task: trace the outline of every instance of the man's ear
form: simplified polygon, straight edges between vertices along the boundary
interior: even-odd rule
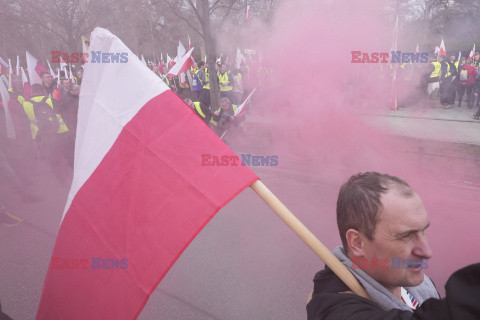
[[[365,250],[364,252],[365,246],[364,238],[360,233],[360,232],[354,229],[348,229],[346,233],[346,238],[347,244],[349,248],[348,249],[351,254],[355,256],[360,256],[360,257],[365,255]]]

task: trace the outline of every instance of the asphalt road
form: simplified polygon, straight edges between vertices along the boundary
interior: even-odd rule
[[[285,226],[251,189],[247,189],[223,208],[198,236],[173,267],[151,297],[139,319],[306,319],[305,302],[312,289],[312,278],[317,271],[323,268],[323,264],[298,237]],[[60,222],[68,189],[59,185],[49,170],[43,170],[30,188],[43,196],[43,201],[35,204],[25,204],[2,183],[0,191],[10,212],[23,219],[23,223],[13,227],[0,226],[0,299],[3,311],[15,319],[34,319],[40,298],[44,279]],[[434,253],[427,272],[435,282],[438,288],[442,288],[450,274],[458,268],[478,261],[480,191],[480,186],[472,179],[456,180],[434,179],[435,173],[409,181],[423,198],[430,217],[429,239]],[[335,204],[339,187],[355,169],[339,165],[320,169],[293,159],[291,155],[279,153],[279,166],[273,167],[253,168],[263,181],[303,223],[331,250],[340,243],[335,218]]]

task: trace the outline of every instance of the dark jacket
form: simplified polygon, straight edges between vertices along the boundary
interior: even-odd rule
[[[480,319],[480,264],[475,264],[455,272],[450,278],[445,286],[447,297],[443,299],[428,299],[422,305],[412,312],[395,309],[385,311],[371,301],[349,292],[349,288],[327,267],[323,270],[317,273],[314,279],[314,290],[312,299],[307,305],[307,314],[308,320],[338,320],[343,319],[368,320],[372,319],[385,320],[413,320],[417,319],[426,320],[468,320]]]

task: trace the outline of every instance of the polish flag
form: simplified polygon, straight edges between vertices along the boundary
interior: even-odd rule
[[[189,50],[193,48],[189,35],[188,34],[189,49]],[[194,67],[196,63],[193,55],[192,54],[191,58],[193,65]]]
[[[29,81],[23,68],[22,66],[21,69],[20,67],[21,72],[23,87],[23,95],[25,99],[25,100],[29,100],[31,96],[31,86]]]
[[[158,66],[159,70],[159,71],[162,75],[164,72],[164,64],[163,53],[161,53],[161,60]]]
[[[248,103],[255,92],[257,88],[256,86],[249,94],[246,99],[245,99],[243,103],[242,103],[238,106],[236,111],[235,112],[234,116],[240,115],[242,114],[245,107],[247,103]]]
[[[240,68],[242,62],[246,62],[246,59],[241,52],[241,51],[238,46],[237,48],[236,61],[236,67],[239,68]]]
[[[184,73],[189,70],[189,69],[192,65],[192,61],[190,58],[194,48],[191,48],[184,56],[180,58],[176,64],[170,69],[167,76],[171,78],[171,77]]]
[[[0,57],[0,73],[1,75],[5,74],[8,70],[8,63]]]
[[[167,65],[168,69],[171,69],[175,63],[169,56],[167,53]]]
[[[247,5],[246,17],[246,21],[249,22],[251,17],[250,8],[251,7]]]
[[[467,60],[472,60],[474,58],[475,52],[475,43],[472,50],[473,51],[471,51]]]
[[[69,69],[69,76],[70,74],[69,83],[72,84],[74,82],[73,77],[72,69],[71,68],[71,64],[68,65]]]
[[[144,66],[147,66],[147,64],[145,60],[143,55],[141,55],[141,61],[143,65],[144,63]]]
[[[48,60],[47,59],[47,63],[49,70],[49,71],[53,78],[55,79],[57,78],[57,74],[56,76],[52,68],[51,67],[51,66]]]
[[[13,88],[12,81],[13,81],[13,77],[14,75],[13,70],[10,59],[8,59],[9,69],[9,78],[8,76],[9,81],[8,86],[9,88]]]
[[[415,50],[415,53],[420,53],[419,47],[418,43]]]
[[[218,211],[244,189],[259,178],[246,166],[203,166],[203,155],[237,157],[195,113],[157,76],[144,67],[139,59],[132,59],[126,64],[86,64],[80,97],[75,155],[74,177],[44,285],[36,319],[136,319],[159,283],[194,238]],[[128,52],[128,56],[135,56],[122,42],[107,30],[96,27],[91,36],[91,50],[105,52]]]
[[[17,54],[16,67],[16,73],[14,74],[19,75],[20,75],[20,62],[19,57]]]
[[[445,46],[443,38],[442,40],[439,48],[438,55],[446,56],[446,51]]]
[[[6,129],[7,137],[13,139],[17,138],[16,137],[15,129],[11,114],[10,113],[9,106],[10,96],[8,90],[5,85],[3,81],[0,81],[0,95],[2,99],[1,105],[0,105],[4,110],[6,125]]]
[[[36,84],[42,84],[42,79],[41,81],[40,74],[43,72],[48,72],[48,70],[32,55],[27,51],[26,50],[26,54],[27,68],[30,79],[30,83],[31,85]]]

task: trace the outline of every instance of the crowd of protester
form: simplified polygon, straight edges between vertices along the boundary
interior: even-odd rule
[[[62,70],[58,67],[51,71],[40,73],[42,84],[33,84],[30,88],[24,87],[21,75],[13,75],[8,93],[10,97],[7,107],[15,129],[15,137],[9,136],[6,121],[6,112],[0,112],[0,175],[12,191],[18,195],[23,202],[38,202],[40,197],[28,191],[30,186],[31,178],[36,176],[40,171],[51,171],[61,187],[66,187],[71,178],[73,171],[75,138],[80,90],[83,78],[83,67],[73,67]],[[254,87],[261,87],[265,82],[269,72],[263,67],[256,67],[253,73],[244,62],[239,68],[231,68],[228,59],[218,59],[215,72],[210,72],[203,61],[194,64],[185,75],[172,77],[167,76],[169,66],[160,64],[148,63],[149,68],[156,74],[191,107],[196,114],[201,118],[222,138],[227,131],[245,130],[243,125],[244,115],[234,115],[238,107]],[[211,106],[210,93],[212,76],[217,76],[220,94],[219,107]],[[13,225],[19,222],[8,213],[0,196],[0,224]],[[3,81],[8,85],[11,81]]]

